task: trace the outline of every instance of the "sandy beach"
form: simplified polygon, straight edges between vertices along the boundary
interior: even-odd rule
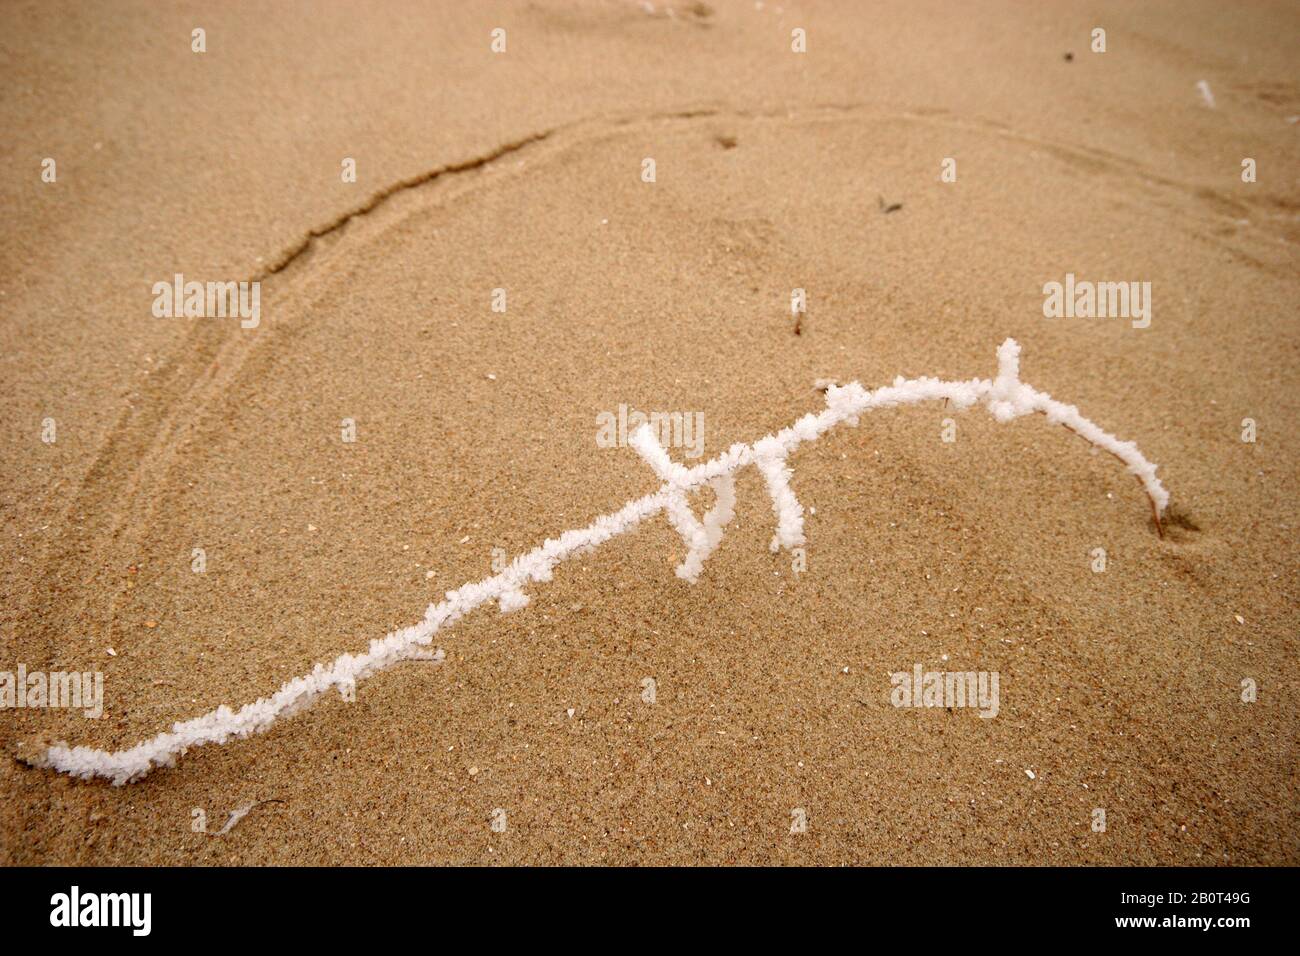
[[[0,5],[0,416],[0,672],[102,674],[102,717],[44,705],[0,708],[0,862],[7,865],[364,864],[891,864],[1300,865],[1300,615],[1296,503],[1300,490],[1300,8],[1284,2],[636,3],[147,4]],[[773,503],[757,470],[737,472],[735,516],[694,585],[673,574],[687,549],[664,514],[560,567],[509,615],[484,607],[433,636],[445,658],[401,662],[246,739],[202,747],[124,787],[29,764],[51,742],[122,750],[223,704],[236,708],[420,618],[449,591],[660,486],[627,438],[629,414],[661,412],[698,427],[667,453],[694,466],[826,407],[826,383],[993,379],[1004,339],[1019,342],[1022,380],[1070,405],[1153,461],[1171,500],[1160,524],[1126,467],[1038,414],[1007,421],[938,403],[874,410],[789,456],[807,545],[772,553]],[[969,706],[896,706],[891,675],[919,671],[997,674],[996,716]],[[188,316],[154,289],[179,282],[257,283],[257,315]],[[1045,285],[1133,282],[1132,315],[1045,315]]]

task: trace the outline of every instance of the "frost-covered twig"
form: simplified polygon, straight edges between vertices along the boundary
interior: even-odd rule
[[[788,452],[776,437],[770,436],[755,443],[754,450],[755,462],[765,481],[777,520],[777,528],[769,548],[774,552],[783,547],[791,549],[801,546],[806,542],[803,532],[803,509],[789,485],[792,472],[786,461]]]
[[[664,493],[666,497],[665,512],[670,522],[680,535],[687,548],[687,556],[676,570],[677,575],[691,583],[696,583],[704,562],[721,541],[723,530],[734,515],[735,492],[733,477],[730,473],[708,480],[716,496],[715,505],[706,513],[702,522],[695,518],[686,497],[691,488],[688,471],[682,466],[674,464],[657,440],[651,427],[647,424],[637,429],[628,441],[665,483]]]
[[[224,705],[202,716],[174,724],[172,729],[119,752],[57,743],[30,760],[34,763],[82,778],[104,777],[117,785],[137,780],[157,766],[170,766],[190,747],[248,737],[266,730],[279,718],[301,709],[332,688],[347,694],[360,679],[408,659],[442,660],[442,651],[429,652],[434,634],[484,604],[495,600],[504,614],[528,604],[525,585],[552,580],[554,566],[630,530],[662,509],[683,539],[688,554],[676,572],[687,581],[696,582],[705,560],[719,546],[723,530],[734,514],[734,473],[752,464],[763,474],[778,522],[772,546],[798,547],[804,543],[803,510],[790,486],[789,456],[804,442],[813,441],[840,423],[856,426],[859,415],[867,411],[943,399],[962,409],[983,402],[998,421],[1007,422],[1029,413],[1041,413],[1120,459],[1139,480],[1150,500],[1158,527],[1169,497],[1150,463],[1132,442],[1123,442],[1082,416],[1076,407],[1063,404],[1019,381],[1019,345],[1009,338],[999,349],[996,379],[947,382],[930,378],[896,379],[892,385],[868,391],[856,383],[826,387],[826,409],[800,417],[794,424],[751,445],[736,444],[712,460],[691,468],[672,462],[647,425],[638,430],[630,441],[662,482],[660,489],[596,519],[585,528],[567,531],[514,560],[504,571],[447,593],[444,601],[429,605],[423,621],[371,642],[367,653],[346,654],[284,684],[276,693],[234,710]],[[691,510],[688,495],[707,484],[715,491],[715,505],[700,522]]]

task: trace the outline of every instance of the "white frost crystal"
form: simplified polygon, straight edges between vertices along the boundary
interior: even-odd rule
[[[111,751],[57,743],[31,761],[82,778],[104,777],[118,785],[140,779],[156,766],[170,766],[190,747],[230,741],[267,730],[278,718],[301,710],[330,688],[342,691],[368,676],[405,660],[443,661],[442,651],[429,652],[434,634],[484,604],[495,600],[504,614],[529,603],[522,585],[552,580],[554,566],[578,554],[584,554],[663,510],[688,549],[676,574],[694,584],[735,512],[734,473],[752,464],[761,472],[772,500],[777,524],[772,547],[794,548],[804,544],[803,509],[791,487],[789,457],[802,442],[813,441],[840,423],[855,425],[864,411],[944,399],[963,409],[982,402],[1000,423],[1037,411],[1120,459],[1142,484],[1158,523],[1170,499],[1155,469],[1132,442],[1123,442],[1082,416],[1074,406],[1065,405],[1019,381],[1019,345],[1009,338],[997,350],[998,368],[996,379],[948,382],[930,378],[896,379],[892,385],[868,391],[855,382],[826,388],[826,410],[805,415],[790,426],[751,445],[736,444],[712,460],[691,468],[674,463],[646,425],[629,439],[662,483],[660,489],[596,519],[584,528],[567,531],[515,559],[503,572],[448,592],[444,601],[429,606],[421,622],[372,641],[364,654],[345,653],[328,665],[317,664],[310,673],[288,681],[275,693],[234,710],[224,705],[124,750]],[[691,510],[687,496],[708,484],[716,500],[701,522]]]

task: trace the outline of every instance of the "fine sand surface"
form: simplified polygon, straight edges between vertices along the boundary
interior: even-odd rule
[[[0,710],[0,860],[11,864],[488,863],[1299,864],[1297,502],[1300,493],[1299,8],[1290,3],[690,3],[538,2],[291,4],[7,3],[0,8],[0,516],[0,670],[102,671],[105,718],[48,710]],[[486,608],[435,637],[446,663],[405,662],[248,740],[202,748],[129,787],[75,781],[17,760],[41,740],[124,747],[224,703],[237,706],[421,616],[446,590],[489,574],[495,547],[514,555],[657,487],[634,450],[598,446],[596,416],[620,406],[704,414],[706,457],[823,406],[815,380],[990,377],[1004,337],[1023,344],[1022,376],[1143,449],[1173,496],[1162,539],[1139,487],[1117,462],[1036,416],[1008,423],[933,406],[874,413],[795,453],[793,486],[808,513],[807,572],[767,550],[774,516],[754,470],[739,477],[737,517],[694,587],[673,575],[682,544],[662,516],[561,569],[513,615]],[[1066,276],[1152,283],[1152,320],[1043,318],[1043,285]],[[1000,713],[891,707],[890,673],[924,669],[1000,673]],[[261,280],[261,322],[153,317],[153,282]],[[808,291],[799,336],[789,313],[792,288]],[[206,29],[207,53],[190,52],[192,28]],[[41,182],[42,158],[57,159],[57,183]],[[341,182],[342,158],[357,159],[357,183]],[[228,814],[264,800],[222,837]],[[944,157],[957,159],[957,182],[939,181]],[[790,51],[793,28],[807,30],[807,53]],[[489,50],[496,26],[507,28],[507,52]]]

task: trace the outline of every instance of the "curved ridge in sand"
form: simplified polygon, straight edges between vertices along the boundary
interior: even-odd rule
[[[694,584],[704,562],[717,546],[734,511],[734,473],[752,464],[763,474],[778,523],[771,549],[799,547],[803,542],[803,510],[789,484],[788,456],[802,443],[815,440],[842,422],[855,426],[862,412],[941,399],[964,409],[981,402],[998,421],[1007,422],[1029,413],[1041,413],[1120,459],[1138,479],[1150,501],[1157,528],[1170,496],[1155,474],[1157,466],[1146,459],[1133,442],[1123,442],[1081,415],[1077,407],[1065,404],[1019,381],[1019,344],[1008,338],[999,348],[996,378],[949,382],[931,378],[897,379],[889,386],[867,391],[858,382],[826,389],[826,410],[804,415],[790,426],[751,444],[738,443],[714,459],[691,468],[672,462],[647,425],[638,430],[631,443],[663,482],[660,489],[596,519],[583,529],[569,530],[516,558],[503,572],[448,592],[444,601],[429,606],[422,621],[372,641],[364,654],[344,653],[328,665],[317,664],[311,672],[286,682],[277,692],[234,710],[224,705],[123,750],[111,751],[59,743],[42,751],[28,762],[85,779],[104,777],[117,786],[140,779],[157,766],[170,766],[191,747],[245,738],[268,729],[278,719],[307,706],[332,687],[348,697],[358,680],[408,659],[443,661],[443,651],[429,652],[434,634],[486,603],[497,600],[502,614],[524,606],[530,601],[523,588],[530,583],[551,581],[554,566],[576,554],[584,553],[629,530],[662,509],[684,540],[688,555],[676,572]],[[700,521],[692,512],[686,497],[707,483],[715,490],[716,504]]]

